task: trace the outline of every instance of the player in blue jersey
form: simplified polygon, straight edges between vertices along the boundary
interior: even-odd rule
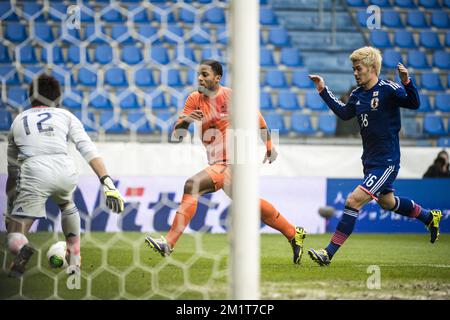
[[[334,255],[353,231],[359,212],[363,206],[374,198],[383,209],[392,211],[401,215],[417,219],[424,223],[430,232],[430,240],[433,244],[439,237],[439,225],[442,215],[441,210],[427,210],[408,198],[394,196],[393,184],[400,168],[400,151],[398,134],[401,127],[400,108],[418,109],[420,104],[418,91],[409,77],[408,70],[399,62],[397,69],[402,85],[388,80],[379,79],[382,58],[379,50],[372,47],[364,47],[354,51],[349,57],[353,64],[354,76],[358,86],[351,94],[346,104],[339,101],[325,85],[324,81],[319,75],[310,75],[321,97],[335,114],[343,120],[347,120],[357,117],[363,144],[362,162],[364,169],[364,181],[356,187],[346,200],[343,214],[328,246],[324,249],[316,250],[310,249],[308,253],[313,260],[322,266],[329,265]]]

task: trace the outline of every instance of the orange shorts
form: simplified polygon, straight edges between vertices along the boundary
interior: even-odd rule
[[[205,168],[205,170],[211,178],[213,182],[215,187],[215,191],[217,191],[223,188],[228,189],[231,183],[231,172],[230,167],[226,164],[215,164]]]

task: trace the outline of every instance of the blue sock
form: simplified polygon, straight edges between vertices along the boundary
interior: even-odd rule
[[[331,259],[337,251],[343,244],[348,237],[350,236],[353,231],[359,212],[359,210],[346,206],[345,207],[343,214],[336,228],[336,230],[329,244],[325,249]]]
[[[411,218],[415,218],[421,221],[426,225],[430,223],[432,219],[432,214],[431,216],[430,210],[425,209],[420,206],[416,204],[412,200],[405,198],[395,197],[395,205],[392,211],[401,215],[406,216]]]

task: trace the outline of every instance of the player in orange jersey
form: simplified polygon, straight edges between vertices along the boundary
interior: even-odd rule
[[[207,152],[209,166],[188,179],[184,186],[184,192],[181,203],[177,210],[172,226],[166,236],[156,239],[149,236],[144,239],[148,245],[164,257],[171,254],[176,243],[186,227],[196,212],[199,196],[223,189],[231,198],[231,175],[226,146],[226,131],[230,124],[228,111],[230,106],[232,89],[219,85],[223,72],[221,64],[213,60],[206,60],[201,62],[198,72],[199,87],[197,92],[191,93],[188,97],[182,114],[175,125],[174,135],[181,140],[186,134],[190,124],[195,121],[202,121],[202,140]],[[287,238],[293,249],[293,262],[299,265],[303,252],[303,243],[306,233],[304,228],[296,227],[290,223],[266,200],[261,199],[260,204],[262,222],[279,231]],[[259,113],[259,124],[267,150],[264,161],[271,163],[277,158],[277,153],[272,144],[264,118]]]

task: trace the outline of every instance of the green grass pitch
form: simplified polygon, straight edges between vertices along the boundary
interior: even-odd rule
[[[11,256],[5,253],[5,234],[0,234],[0,299],[17,298],[48,299],[227,299],[228,290],[228,239],[226,234],[185,234],[180,240],[173,254],[165,259],[147,247],[143,241],[145,233],[91,233],[82,235],[82,264],[81,277],[68,276],[63,269],[49,269],[45,254],[50,245],[56,242],[56,237],[62,240],[62,236],[49,233],[36,233],[29,236],[30,242],[40,251],[33,256],[26,274],[22,279],[9,278],[5,272],[11,260]],[[450,299],[450,236],[444,233],[436,244],[430,244],[426,234],[354,234],[339,251],[329,267],[320,267],[312,262],[306,252],[309,247],[320,248],[328,243],[331,235],[308,235],[305,241],[305,252],[300,266],[293,264],[290,244],[279,234],[262,234],[261,239],[261,299]],[[370,286],[379,272],[373,273],[371,268],[379,269],[380,289]]]

